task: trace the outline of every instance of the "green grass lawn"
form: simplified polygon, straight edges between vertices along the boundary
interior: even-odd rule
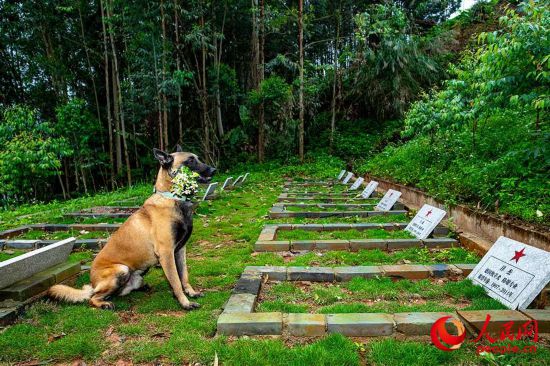
[[[444,281],[426,279],[417,281],[405,280],[394,281],[386,277],[369,279],[355,278],[351,282],[337,283],[285,282],[269,282],[263,285],[256,311],[261,312],[267,312],[278,311],[288,313],[371,313],[424,312],[464,310],[506,309],[499,302],[487,296],[482,288],[474,285],[469,280],[451,281]]]
[[[281,218],[273,219],[271,223],[289,223],[312,224],[346,223],[391,223],[395,222],[399,223],[408,222],[412,219],[406,214],[399,214],[397,215],[380,215],[365,217],[356,216],[342,217],[309,218]]]
[[[134,292],[125,297],[115,297],[116,311],[94,309],[85,304],[72,305],[41,300],[32,305],[17,323],[0,330],[0,365],[32,361],[36,364],[70,363],[81,358],[88,364],[114,364],[120,360],[131,360],[135,364],[193,364],[212,365],[216,353],[221,365],[476,365],[485,362],[476,354],[474,345],[466,344],[459,350],[449,353],[438,350],[425,340],[351,339],[338,335],[310,340],[275,339],[267,337],[236,339],[232,337],[215,336],[217,319],[244,267],[251,265],[363,265],[401,263],[405,260],[415,263],[451,262],[476,263],[480,258],[461,248],[438,251],[412,249],[391,253],[379,251],[341,252],[313,253],[287,258],[271,253],[253,255],[253,245],[264,225],[276,223],[267,219],[267,213],[282,189],[282,176],[285,172],[310,174],[312,169],[321,170],[316,166],[303,165],[276,169],[261,173],[253,172],[243,187],[221,195],[216,200],[202,203],[195,216],[194,229],[187,249],[191,283],[206,295],[198,300],[202,307],[192,311],[183,311],[174,298],[160,268],[153,268],[144,279],[151,287],[150,292]],[[151,185],[141,185],[134,188],[61,202],[26,207],[3,213],[0,218],[2,229],[33,223],[63,221],[62,213],[100,205],[108,205],[125,198],[139,196],[142,201],[151,194]],[[504,364],[523,365],[543,365],[550,357],[550,351],[541,345],[537,355],[508,355],[498,361]],[[383,216],[361,219],[353,218],[319,219],[311,222],[382,222]],[[71,254],[72,261],[89,261],[92,255],[89,251]],[[337,166],[333,169],[323,169],[324,178],[336,176],[339,171]],[[79,286],[89,283],[89,274],[83,274],[78,281]],[[284,219],[276,222],[310,222],[304,219]],[[390,221],[405,222],[405,217],[393,216]],[[216,179],[223,182],[224,175]]]
[[[415,238],[409,232],[402,230],[388,230],[380,229],[358,230],[346,230],[324,231],[318,231],[296,229],[296,230],[277,230],[276,240],[312,240],[335,239],[386,239],[409,238]]]
[[[16,249],[6,249],[1,251],[0,252],[0,262],[6,260],[13,258],[26,253],[28,251]]]
[[[13,238],[13,240],[21,239],[36,240],[60,240],[72,237],[79,239],[108,238],[110,234],[109,232],[101,231],[91,231],[91,232],[83,230],[83,231],[74,230],[60,231],[51,232],[40,230],[31,230],[21,234]]]

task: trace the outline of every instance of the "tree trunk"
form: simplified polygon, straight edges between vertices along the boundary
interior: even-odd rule
[[[260,15],[259,20],[258,43],[258,62],[259,60],[257,81],[260,88],[264,78],[264,71],[265,55],[264,51],[265,45],[265,13],[264,0],[260,0]],[[258,156],[259,162],[263,162],[265,157],[265,112],[263,100],[259,105],[258,114],[259,135],[258,140]]]
[[[166,60],[167,48],[167,44],[166,37],[167,39],[166,28],[166,18],[164,8],[164,2],[165,1],[161,0],[160,5],[161,16],[162,38],[162,58],[161,56],[162,64],[162,85],[166,85],[166,80],[167,64]],[[163,131],[164,141],[167,148],[169,147],[168,130],[168,105],[166,93],[162,90],[162,99],[163,121]]]
[[[126,167],[126,172],[128,185],[132,185],[131,169],[129,157],[127,139],[125,126],[123,102],[120,84],[120,76],[118,66],[118,60],[111,22],[109,24],[110,36],[114,67],[113,73],[114,86],[113,91],[115,95],[113,95],[115,101],[118,106],[118,121],[120,121],[120,125],[124,151],[124,155]],[[109,18],[112,18],[112,1],[107,9],[109,13]],[[117,159],[119,159],[119,153],[120,146],[117,147]],[[120,145],[120,140],[118,138],[119,144]]]
[[[152,40],[154,64],[155,84],[157,88],[157,102],[158,118],[159,140],[159,148],[164,151],[165,147],[163,135],[164,128],[163,130],[162,103],[161,92],[158,77],[158,71],[157,58],[155,38],[152,34]]]
[[[177,0],[174,0],[174,9],[175,31],[175,38],[176,60],[176,68],[178,72],[181,71],[180,49],[179,28],[179,21]],[[182,113],[183,109],[182,104],[181,87],[182,86],[178,85],[178,130],[179,134],[178,143],[183,143],[183,122]]]
[[[99,102],[98,94],[94,75],[89,53],[89,50],[86,41],[82,13],[80,6],[79,5],[78,10],[80,23],[80,27],[83,46],[85,51],[86,57],[87,62],[91,80],[96,108],[96,112],[99,126],[100,136],[102,143],[104,140],[103,131],[103,127],[101,117]],[[103,143],[102,144],[103,151],[105,151],[105,147]]]
[[[215,90],[216,104],[216,118],[218,133],[220,138],[224,136],[224,130],[222,116],[221,107],[220,84],[220,74],[221,60],[223,48],[223,36],[220,40],[219,45],[217,39],[214,39],[215,49],[215,53],[214,58],[216,73],[216,86]],[[220,34],[224,34],[224,29],[227,7],[225,7],[224,12]],[[215,19],[215,11],[214,13],[214,21]]]
[[[109,141],[110,173],[111,190],[115,188],[115,163],[114,159],[113,138],[112,120],[111,109],[111,102],[109,82],[109,60],[108,56],[107,35],[106,27],[105,22],[105,16],[104,5],[103,0],[100,0],[101,15],[103,36],[104,65],[105,73],[106,106]]]
[[[210,134],[209,128],[208,113],[208,105],[207,100],[208,94],[207,90],[206,69],[206,46],[204,38],[204,28],[205,30],[204,18],[205,17],[201,16],[200,21],[203,32],[201,38],[201,58],[202,62],[201,66],[202,70],[201,74],[202,84],[201,96],[202,112],[202,118],[204,138],[204,147],[205,159],[207,163],[211,163]]]
[[[336,119],[336,113],[337,91],[338,63],[339,42],[340,24],[340,16],[339,11],[336,17],[336,36],[334,42],[335,47],[334,52],[334,70],[332,90],[331,111],[331,122],[330,145],[330,149],[332,153],[334,139]]]
[[[303,38],[303,0],[299,0],[298,24],[299,28],[299,78],[300,82],[299,93],[299,119],[300,123],[299,128],[299,157],[301,162],[304,162],[304,95],[304,61]]]

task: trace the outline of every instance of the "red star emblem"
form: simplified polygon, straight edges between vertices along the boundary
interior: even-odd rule
[[[427,217],[432,214],[432,210],[430,209],[431,210],[427,212],[425,216],[426,217]]]
[[[527,256],[524,253],[525,248],[524,248],[519,251],[515,251],[515,255],[509,260],[515,260],[517,264],[519,260],[519,259],[524,256]]]

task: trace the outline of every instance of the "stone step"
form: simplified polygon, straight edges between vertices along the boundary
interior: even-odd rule
[[[74,263],[66,262],[49,268],[25,279],[17,282],[0,290],[0,301],[10,299],[18,301],[24,301],[47,290],[51,286],[64,280],[80,272],[80,263]]]

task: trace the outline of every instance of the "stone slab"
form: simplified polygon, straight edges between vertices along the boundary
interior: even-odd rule
[[[315,243],[315,249],[318,250],[336,250],[334,251],[341,250],[348,250],[350,246],[349,240],[341,240],[334,239],[330,240],[316,240]]]
[[[378,266],[352,266],[348,267],[338,267],[334,268],[335,276],[336,281],[349,281],[356,277],[367,278],[371,278],[383,275],[383,274]]]
[[[288,241],[257,241],[254,246],[254,250],[258,252],[273,252],[286,251],[290,250],[290,242]]]
[[[12,322],[17,318],[17,314],[18,314],[17,308],[13,307],[9,308],[0,308],[0,325],[6,325]]]
[[[321,336],[325,335],[326,331],[326,316],[323,314],[311,314],[293,313],[289,313],[288,316],[288,321],[287,325],[289,333],[294,336],[307,337]]]
[[[452,264],[456,267],[462,271],[464,276],[466,276],[470,274],[473,270],[475,268],[476,264]]]
[[[329,333],[338,333],[347,336],[357,337],[372,336],[383,336],[392,335],[394,323],[392,314],[378,313],[351,313],[349,314],[331,314],[327,315],[327,329]]]
[[[334,281],[335,277],[334,273],[334,269],[327,267],[288,267],[288,279],[291,281],[301,281],[324,282],[330,282]]]
[[[295,224],[291,227],[295,230],[299,230],[318,231],[322,231],[324,226],[325,225],[319,224]]]
[[[450,248],[458,246],[458,242],[456,239],[450,238],[430,238],[422,240],[423,244],[428,248],[433,249],[437,248],[439,249]]]
[[[259,292],[261,285],[261,275],[247,274],[243,274],[239,279],[236,284],[233,290],[233,294],[248,293],[257,296]]]
[[[55,283],[59,283],[65,280],[70,277],[79,273],[81,269],[80,263],[65,262],[58,265],[52,267],[44,271],[40,272],[40,274],[45,275],[53,275]]]
[[[550,310],[542,309],[527,309],[521,311],[530,318],[536,320],[538,328],[539,333],[550,333]]]
[[[5,261],[0,262],[0,288],[6,287],[31,276],[39,272],[58,264],[62,263],[66,261],[73,248],[75,240],[74,238],[69,238],[50,245],[21,255]]]
[[[381,268],[385,276],[408,279],[413,280],[430,278],[430,274],[429,269],[422,265],[382,265]]]
[[[305,250],[310,251],[315,249],[315,241],[313,240],[292,240],[291,243],[291,249],[294,250],[300,251],[301,250]]]
[[[27,240],[24,239],[20,240],[8,240],[4,243],[6,248],[19,249],[33,249],[37,247],[37,244],[41,241],[39,240]]]
[[[253,274],[258,273],[261,275],[267,275],[269,280],[282,281],[287,281],[287,267],[281,266],[247,266],[242,274]]]
[[[387,247],[388,250],[394,250],[412,248],[418,248],[422,247],[422,243],[421,240],[417,239],[386,239]]]
[[[282,328],[283,322],[282,317],[282,313],[278,312],[269,312],[267,313],[222,313],[219,317],[217,323],[217,330],[219,334],[239,336],[246,335],[278,335],[282,334]]]
[[[451,275],[455,275],[459,274],[456,270],[456,268],[451,265],[443,264],[433,264],[429,265],[425,265],[425,266],[429,271],[431,276],[437,278],[448,277]]]
[[[245,293],[233,293],[230,297],[224,307],[224,313],[251,313],[253,312],[257,297],[253,294]]]
[[[512,329],[512,332],[517,332],[524,323],[530,320],[530,318],[518,311],[512,310],[485,310],[465,311],[459,310],[457,312],[461,318],[474,328],[476,332],[480,332],[484,325],[488,314],[490,315],[490,320],[486,329],[490,333],[494,335],[501,332],[503,325],[512,321],[514,322]]]
[[[11,285],[0,290],[0,302],[9,299],[20,301],[24,301],[31,297],[39,294],[45,291],[50,287],[55,284],[55,277],[52,273],[43,274],[41,272]]]
[[[352,239],[354,240],[350,240],[350,247],[351,251],[356,251],[366,249],[366,250],[375,249],[386,250],[387,248],[386,240],[382,239]]]
[[[396,324],[396,330],[401,333],[411,336],[430,335],[430,331],[435,321],[445,316],[455,316],[451,313],[439,312],[411,312],[407,313],[394,313],[394,320]]]

